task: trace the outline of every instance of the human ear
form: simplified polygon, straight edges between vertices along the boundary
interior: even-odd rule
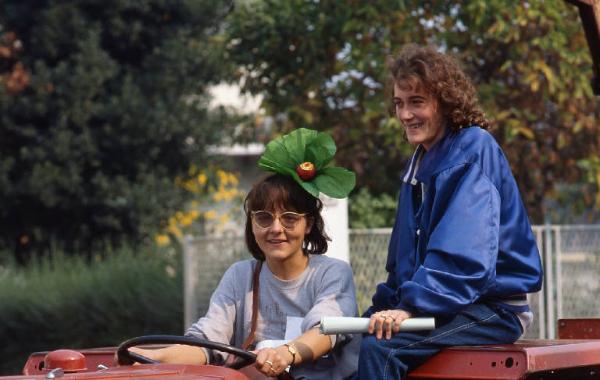
[[[306,220],[305,235],[307,235],[311,232],[313,224],[314,224],[314,219],[312,218],[307,218]]]

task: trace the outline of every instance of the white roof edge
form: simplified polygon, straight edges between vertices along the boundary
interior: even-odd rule
[[[231,146],[212,146],[207,149],[208,153],[212,155],[237,156],[256,156],[260,155],[264,152],[265,148],[264,144],[260,143],[251,143],[247,144],[235,144]]]

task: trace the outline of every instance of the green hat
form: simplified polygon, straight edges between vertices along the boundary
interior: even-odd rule
[[[303,128],[299,128],[268,143],[265,152],[260,158],[258,163],[259,167],[265,170],[291,176],[297,182],[309,193],[317,198],[320,192],[334,198],[346,198],[355,185],[355,175],[352,171],[339,167],[325,167],[333,158],[336,151],[335,143],[330,135],[326,133]]]

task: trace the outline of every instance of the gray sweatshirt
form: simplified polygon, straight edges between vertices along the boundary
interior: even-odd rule
[[[288,317],[298,317],[302,319],[301,334],[319,324],[322,316],[357,316],[357,307],[351,267],[344,261],[321,255],[310,255],[308,266],[298,278],[291,280],[282,280],[275,277],[266,264],[262,266],[259,289],[259,314],[254,344],[264,340],[284,340]],[[235,263],[226,271],[211,298],[208,312],[187,330],[186,336],[193,336],[240,347],[250,331],[252,311],[252,277],[255,259]],[[314,380],[324,379],[335,380],[348,378],[356,369],[360,344],[360,336],[345,335],[337,337],[335,345],[329,354],[312,363],[304,363],[292,369],[292,374],[298,380],[304,378]],[[213,352],[213,361],[220,362],[226,359],[225,353]]]

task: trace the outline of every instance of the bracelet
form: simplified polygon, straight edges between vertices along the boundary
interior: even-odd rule
[[[288,351],[292,356],[292,361],[290,365],[294,365],[297,352],[298,352],[297,349],[293,343],[285,343],[284,346],[286,346]]]

